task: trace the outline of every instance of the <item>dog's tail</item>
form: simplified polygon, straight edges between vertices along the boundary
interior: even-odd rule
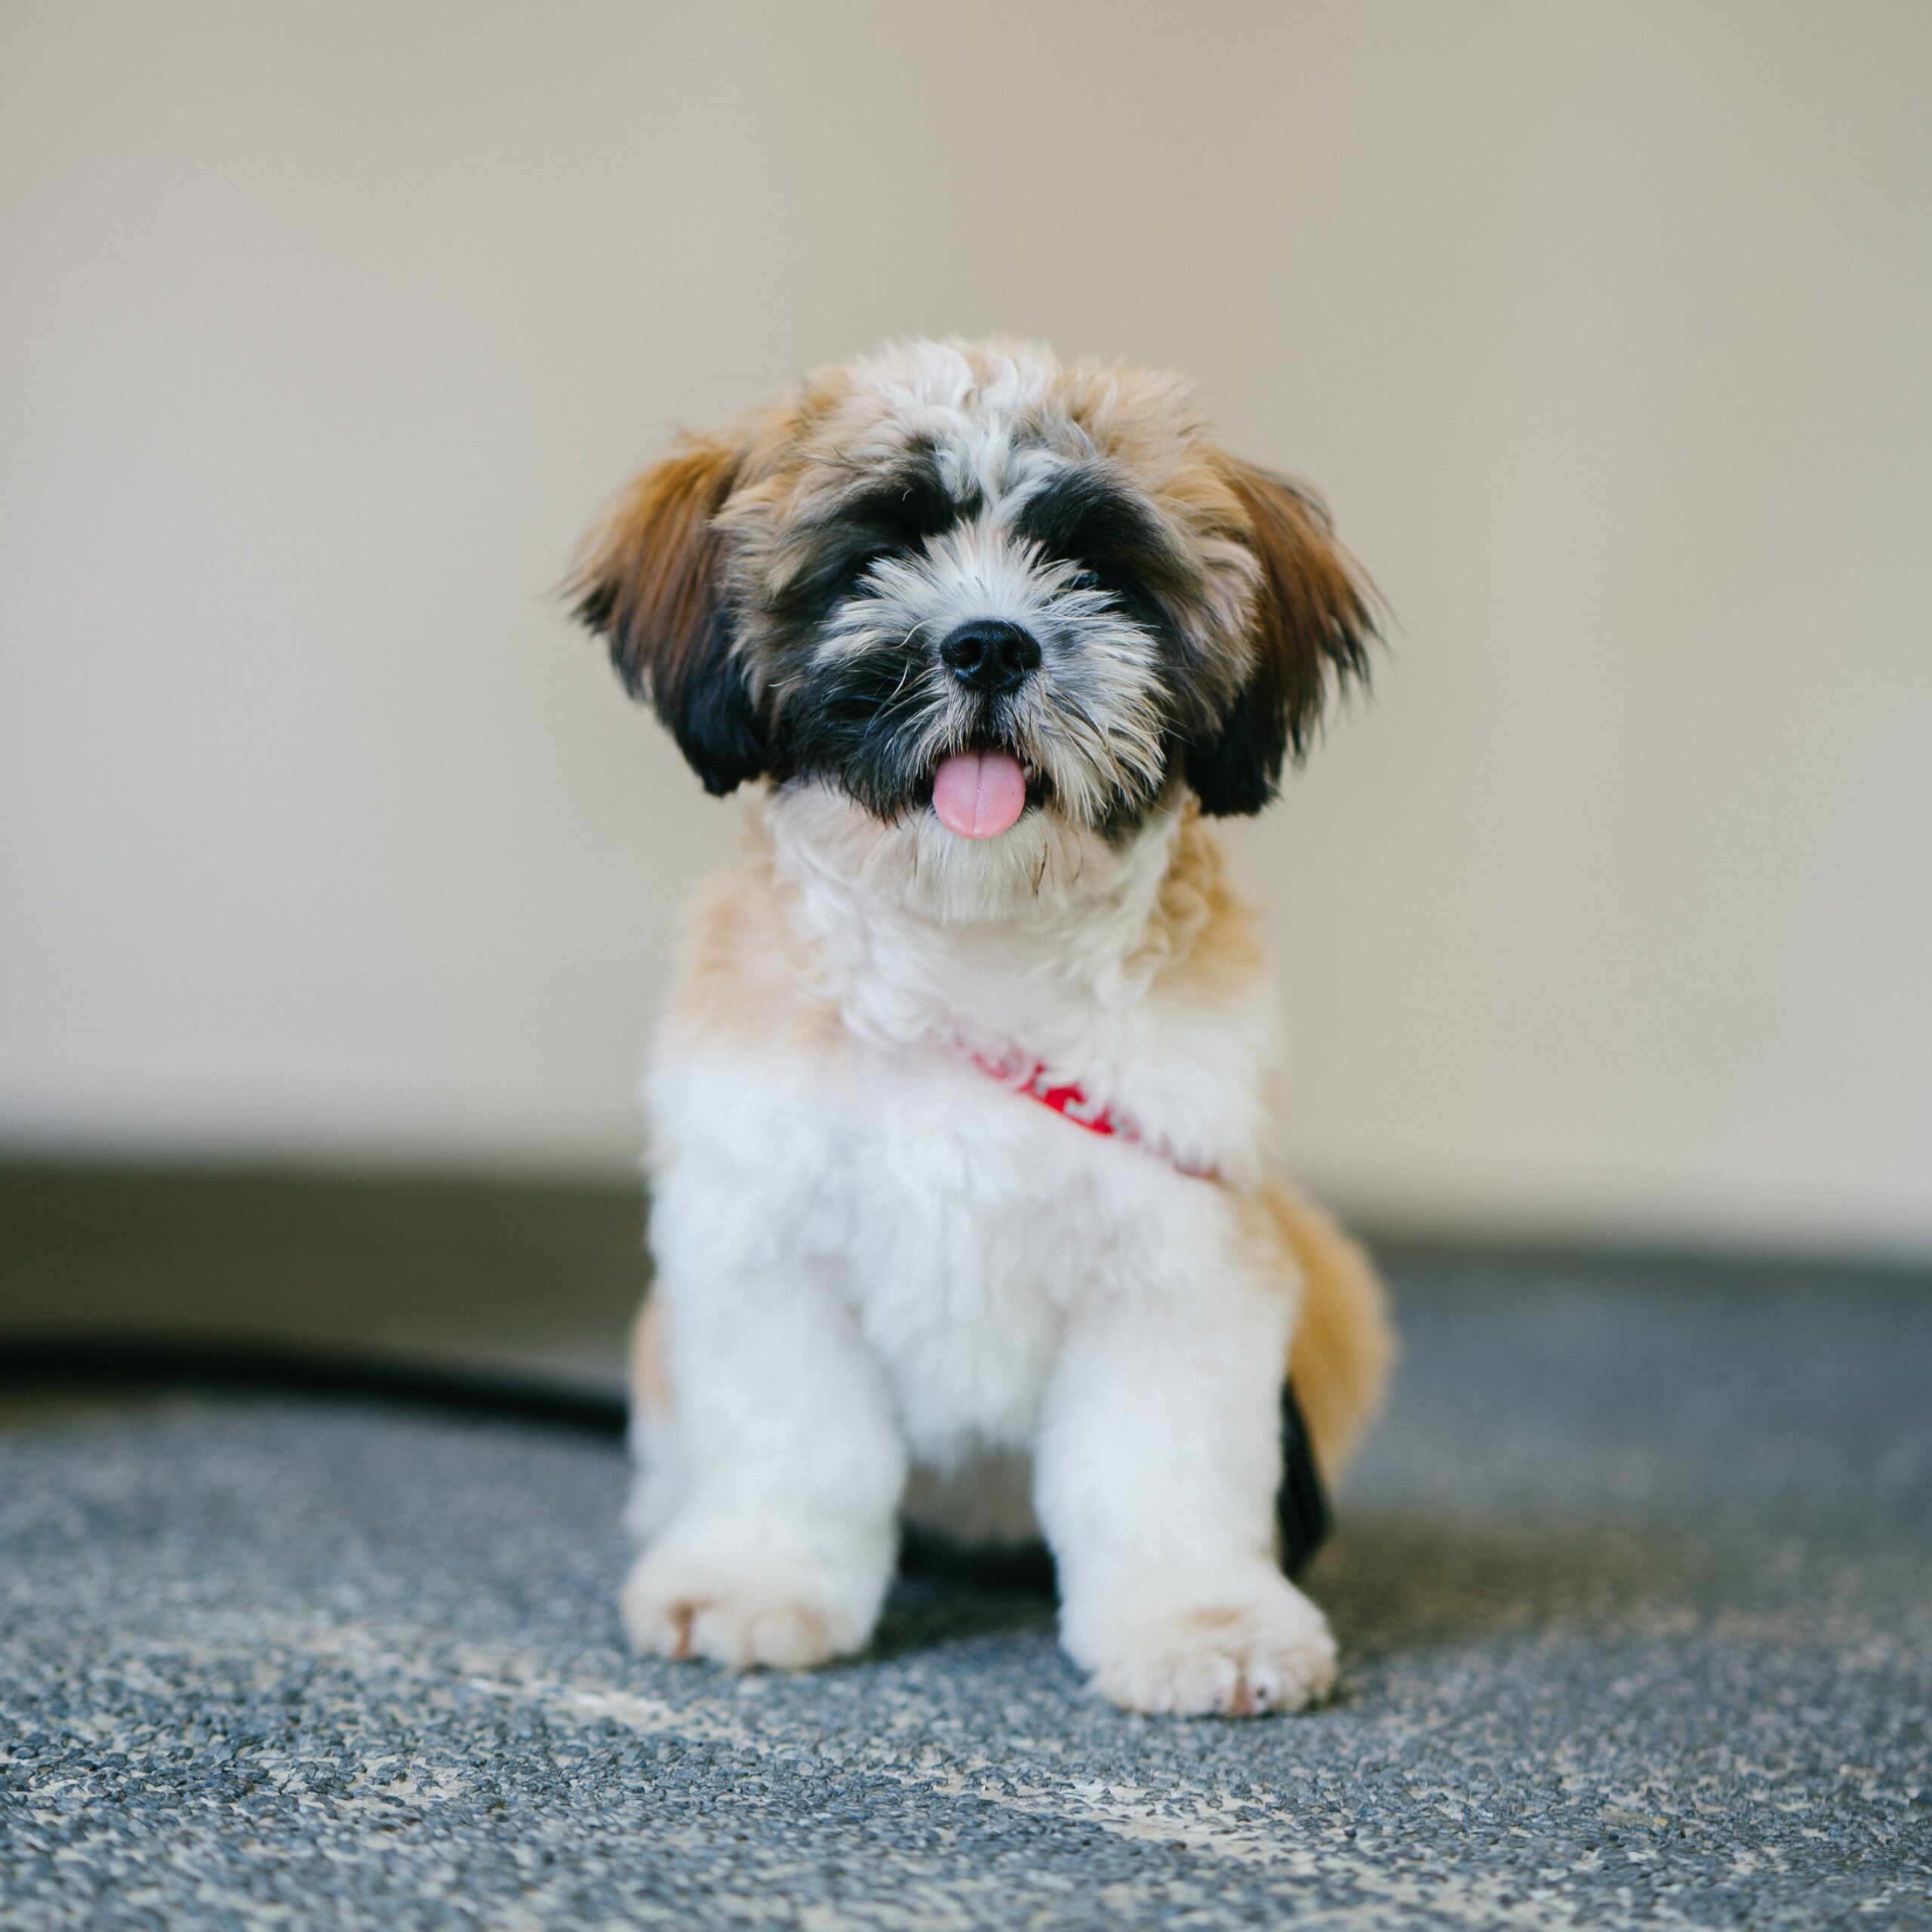
[[[1383,1291],[1369,1257],[1324,1211],[1281,1184],[1269,1183],[1262,1195],[1273,1231],[1290,1252],[1303,1284],[1300,1312],[1290,1349],[1289,1378],[1309,1431],[1321,1472],[1331,1485],[1337,1481],[1364,1428],[1379,1408],[1396,1349]]]

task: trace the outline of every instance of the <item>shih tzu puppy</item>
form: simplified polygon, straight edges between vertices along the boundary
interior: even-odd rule
[[[1210,442],[1174,378],[1007,343],[918,343],[811,378],[791,400],[725,433],[688,438],[630,486],[590,540],[573,586],[579,610],[712,793],[762,782],[755,854],[698,900],[646,1083],[655,1283],[634,1348],[636,1561],[623,1593],[626,1626],[641,1650],[737,1666],[810,1666],[865,1646],[894,1571],[902,1519],[972,1543],[1045,1538],[1057,1574],[1063,1645],[1106,1697],[1143,1711],[1239,1715],[1302,1706],[1331,1686],[1337,1653],[1323,1616],[1285,1574],[1319,1502],[1312,1463],[1331,1480],[1379,1395],[1391,1348],[1377,1285],[1360,1250],[1270,1175],[1273,998],[1251,912],[1229,886],[1211,819],[1260,810],[1337,685],[1361,675],[1372,621],[1367,595],[1313,497]]]

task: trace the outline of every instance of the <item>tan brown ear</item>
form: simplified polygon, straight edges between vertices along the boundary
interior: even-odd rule
[[[743,445],[727,437],[691,437],[629,485],[589,538],[568,586],[580,620],[608,641],[613,663],[632,695],[650,702],[709,792],[721,795],[764,772],[768,743],[752,691],[732,646],[733,623],[722,574],[723,553],[713,520],[733,489],[743,458]]]
[[[1217,728],[1188,749],[1185,773],[1205,813],[1223,816],[1257,813],[1274,797],[1289,752],[1298,761],[1306,750],[1332,689],[1367,678],[1368,645],[1377,635],[1372,590],[1334,537],[1327,510],[1313,494],[1284,476],[1232,458],[1221,457],[1217,466],[1245,512],[1244,540],[1259,566],[1260,579],[1251,625],[1251,669]]]

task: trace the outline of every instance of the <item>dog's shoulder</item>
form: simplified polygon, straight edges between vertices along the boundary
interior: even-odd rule
[[[821,965],[787,907],[793,888],[778,873],[769,850],[762,848],[702,887],[685,909],[678,966],[665,1014],[664,1033],[668,1041],[692,1044],[709,1042],[758,1047],[786,1044],[801,1048],[829,1048],[840,1038],[841,1029],[835,1004],[824,989]]]

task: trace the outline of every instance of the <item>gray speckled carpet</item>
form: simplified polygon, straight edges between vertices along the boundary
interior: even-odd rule
[[[747,1927],[1932,1927],[1932,1294],[1923,1283],[1478,1263],[1411,1253],[1392,1257],[1407,1355],[1389,1417],[1342,1503],[1340,1534],[1308,1580],[1335,1618],[1347,1665],[1342,1700],[1311,1716],[1242,1723],[1135,1719],[1091,1702],[1052,1644],[1048,1603],[949,1582],[903,1584],[869,1657],[809,1678],[733,1677],[626,1657],[614,1620],[623,1469],[614,1443],[564,1429],[313,1396],[14,1390],[0,1409],[0,1922],[7,1927],[741,1925]]]

